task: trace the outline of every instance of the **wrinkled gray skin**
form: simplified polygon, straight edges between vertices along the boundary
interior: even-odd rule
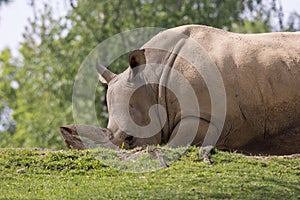
[[[227,112],[224,127],[221,133],[221,137],[216,139],[216,148],[224,150],[236,150],[248,153],[287,154],[300,152],[300,33],[236,34],[205,26],[189,25],[167,30],[155,36],[139,50],[133,51],[129,57],[129,68],[121,74],[116,75],[97,64],[97,71],[108,84],[107,98],[109,114],[109,121],[107,129],[113,136],[112,143],[127,148],[151,144],[166,144],[179,134],[183,142],[188,135],[192,127],[199,123],[198,131],[191,144],[201,146],[211,119],[211,102],[208,90],[202,77],[189,62],[176,55],[172,55],[168,52],[146,47],[164,40],[169,31],[173,31],[187,35],[199,43],[206,51],[221,73],[226,92]],[[165,123],[161,123],[161,130],[149,138],[138,137],[124,131],[128,119],[124,118],[123,128],[121,130],[115,119],[118,117],[122,119],[123,113],[119,110],[118,103],[125,102],[124,98],[128,95],[132,83],[136,81],[146,83],[131,96],[129,110],[132,120],[142,127],[150,123],[149,108],[155,104],[160,104],[166,109],[167,119]],[[164,81],[168,84],[174,84],[173,74],[159,69],[153,76],[153,67],[150,63],[157,63],[166,64],[180,73],[189,81],[195,91],[201,112],[201,117],[182,117],[181,109],[175,95],[169,90],[157,84],[147,84],[147,82],[156,81],[160,82]],[[153,115],[159,121],[162,115],[156,110]],[[178,128],[179,124],[183,127],[180,134]],[[178,41],[174,40],[174,47],[178,46]]]

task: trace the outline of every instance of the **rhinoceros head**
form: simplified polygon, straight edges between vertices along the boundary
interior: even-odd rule
[[[108,85],[107,96],[107,100],[109,116],[108,128],[114,135],[112,142],[118,146],[123,146],[126,148],[131,148],[147,144],[159,144],[160,137],[154,129],[156,134],[150,133],[153,129],[154,125],[159,131],[161,126],[157,114],[157,110],[152,106],[157,104],[157,85],[153,84],[147,84],[147,78],[143,71],[146,65],[145,50],[136,50],[131,52],[128,59],[129,63],[129,68],[122,73],[117,75],[112,72],[97,62],[97,70],[100,75],[99,78],[101,82]],[[148,126],[148,130],[142,128],[148,125],[152,120],[152,128]]]

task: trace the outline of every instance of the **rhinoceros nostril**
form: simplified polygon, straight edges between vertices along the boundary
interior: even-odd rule
[[[125,138],[125,141],[128,142],[132,141],[133,137],[134,136],[129,136]]]

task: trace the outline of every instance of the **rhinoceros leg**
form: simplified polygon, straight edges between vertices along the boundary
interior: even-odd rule
[[[210,125],[208,120],[205,120],[194,117],[190,117],[182,120],[180,122],[173,131],[171,137],[170,141],[167,145],[171,147],[176,147],[192,145],[201,146],[199,152],[199,158],[203,160],[203,161],[211,164],[212,163],[209,157],[211,152],[214,148],[218,141],[219,137],[219,135],[217,129],[213,126],[209,129],[209,125]]]
[[[89,125],[80,125],[76,124],[78,125],[68,125],[60,127],[60,131],[64,139],[65,143],[68,148],[79,149],[86,149],[95,148],[100,146],[108,148],[116,149],[117,147],[110,141],[113,139],[113,135],[108,129]]]

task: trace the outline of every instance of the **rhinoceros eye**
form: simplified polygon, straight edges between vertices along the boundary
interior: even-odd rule
[[[135,113],[135,107],[131,104],[129,104],[129,111],[131,114]]]

